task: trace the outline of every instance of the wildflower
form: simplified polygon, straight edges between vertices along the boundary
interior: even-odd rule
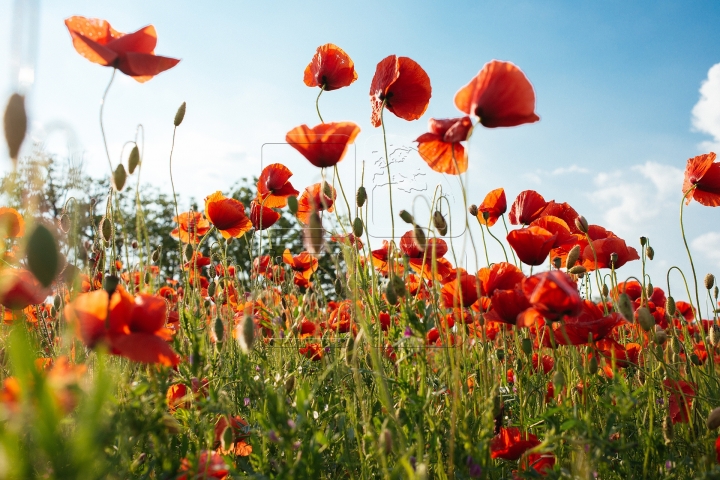
[[[300,222],[306,225],[310,224],[310,217],[313,212],[319,212],[324,211],[333,212],[334,208],[334,204],[337,194],[334,188],[330,185],[326,183],[318,183],[310,186],[305,189],[298,201],[298,206],[297,217]]]
[[[18,238],[23,236],[25,232],[25,223],[23,217],[16,209],[7,207],[0,207],[0,233],[6,238]]]
[[[370,88],[370,97],[372,109],[371,121],[374,127],[381,126],[381,116],[383,107],[404,120],[417,120],[424,114],[428,106],[432,91],[429,77],[419,64],[407,57],[398,57],[394,55],[390,55],[378,63]]]
[[[228,198],[218,191],[205,198],[205,212],[210,222],[214,225],[224,238],[240,238],[252,228],[252,223],[245,213],[245,207],[241,202],[233,198]]]
[[[539,217],[548,204],[540,194],[533,190],[527,190],[520,193],[512,204],[509,216],[510,223],[514,225],[528,225],[534,220]]]
[[[596,342],[603,339],[609,335],[616,326],[626,323],[623,317],[620,313],[615,312],[605,315],[602,306],[595,304],[588,300],[583,300],[581,310],[578,314],[571,316],[566,316],[562,323],[556,322],[551,324],[550,328],[553,330],[555,343],[563,345],[580,345],[587,344],[589,335],[592,335],[592,340]],[[544,336],[538,330],[537,337],[543,337],[543,346],[551,347],[550,335],[546,332]]]
[[[35,277],[31,272],[25,269],[7,268],[0,269],[0,304],[6,308],[12,310],[21,310],[29,306],[42,303],[52,292],[49,288],[44,287]]]
[[[627,246],[624,240],[617,237],[612,234],[607,238],[593,239],[592,245],[587,245],[584,249],[582,255],[583,266],[589,271],[598,268],[619,268],[629,261],[638,260],[640,259],[638,252],[635,248]],[[594,261],[597,256],[597,263]]]
[[[402,236],[399,243],[399,247],[403,254],[407,256],[409,265],[412,269],[426,278],[436,278],[445,281],[449,281],[452,277],[454,270],[450,262],[442,257],[447,253],[448,249],[446,242],[441,239],[434,238],[427,241],[424,250],[419,247],[414,235],[414,231],[410,230]]]
[[[546,319],[550,321],[560,320],[567,316],[575,316],[581,312],[583,304],[575,283],[567,274],[556,270],[536,274],[523,280],[522,289],[532,307]]]
[[[252,446],[246,442],[249,436],[250,427],[247,421],[240,416],[233,416],[227,417],[223,414],[217,421],[214,428],[214,443],[217,453],[227,454],[232,453],[238,456],[248,457],[252,452]],[[230,429],[230,443],[223,445],[222,440],[226,429]]]
[[[304,356],[313,361],[317,361],[322,360],[324,355],[324,351],[321,345],[317,343],[311,343],[306,346],[299,348],[299,353]]]
[[[348,86],[357,80],[358,76],[354,68],[354,63],[347,54],[340,48],[332,43],[328,43],[319,47],[304,72],[304,83],[310,87],[319,87],[323,90],[328,91],[334,90]]]
[[[458,91],[454,100],[457,108],[468,115],[476,115],[483,126],[489,128],[518,126],[522,124],[538,122],[539,118],[535,113],[535,95],[532,86],[522,71],[512,63],[493,60],[484,66],[480,72],[465,86]]]
[[[693,400],[696,394],[696,386],[692,383],[681,380],[668,379],[663,380],[663,385],[670,395],[669,402],[669,414],[673,424],[678,423],[688,423]]]
[[[283,254],[283,262],[289,265],[292,269],[294,271],[299,274],[304,278],[309,281],[312,275],[318,268],[318,259],[310,254],[309,252],[302,252],[294,257],[287,248]]]
[[[193,465],[188,459],[182,459],[180,471],[184,473],[176,480],[196,480],[223,479],[227,478],[229,471],[229,467],[225,462],[221,455],[213,451],[202,451],[198,460],[197,465]]]
[[[535,226],[525,228],[511,231],[507,236],[507,240],[522,262],[526,264],[535,266],[543,264],[547,258],[550,251],[553,247],[557,236],[545,229]]]
[[[477,277],[480,283],[481,295],[491,297],[496,290],[505,290],[514,289],[526,277],[519,268],[512,264],[505,262],[498,262],[489,267],[480,269],[477,273]]]
[[[467,140],[472,129],[472,123],[469,117],[465,117],[439,120],[431,118],[429,122],[429,132],[422,135],[415,140],[418,144],[418,153],[432,170],[442,173],[457,175],[465,172],[468,166],[465,148],[460,142]]]
[[[156,75],[175,66],[181,60],[154,55],[154,51],[157,41],[157,35],[154,27],[150,25],[130,34],[123,34],[113,29],[107,21],[98,19],[90,19],[79,16],[73,16],[64,21],[70,33],[76,51],[87,59],[94,63],[115,68],[141,83],[148,81]]]
[[[360,131],[360,127],[351,122],[339,122],[335,123],[323,123],[311,128],[306,125],[298,126],[286,134],[286,142],[299,152],[313,165],[320,168],[330,167],[334,166],[342,160],[350,144],[352,144]]]
[[[442,298],[445,306],[451,308],[460,306],[464,307],[468,307],[477,301],[478,297],[479,284],[476,277],[463,271],[461,272],[457,269],[456,278],[444,285],[441,291]]]
[[[478,211],[477,217],[481,224],[487,225],[489,227],[493,226],[497,221],[507,210],[507,202],[505,192],[503,188],[500,188],[493,190],[486,195],[481,205],[477,207]]]
[[[547,475],[553,468],[556,462],[555,456],[549,452],[544,453],[531,453],[523,457],[520,462],[520,471],[529,471],[533,470],[542,476]],[[521,478],[515,476],[514,474],[514,478]]]
[[[518,460],[524,453],[540,444],[540,442],[536,436],[530,433],[522,432],[516,427],[501,427],[499,433],[492,438],[490,444],[491,457],[494,459],[499,458],[512,461]]]
[[[251,203],[250,221],[256,230],[263,230],[268,228],[275,224],[280,219],[281,215],[273,209],[261,205],[254,199]]]
[[[281,208],[286,206],[290,196],[297,196],[299,193],[288,180],[293,174],[287,167],[279,163],[275,163],[265,167],[262,171],[257,184],[258,194],[258,201],[264,206],[270,208]]]
[[[496,289],[490,298],[490,303],[491,307],[484,315],[486,321],[499,322],[515,325],[519,315],[531,306],[519,286],[512,289]]]
[[[178,239],[184,243],[195,243],[210,230],[210,224],[202,213],[198,212],[183,212],[178,217],[174,217],[173,221],[179,224],[173,231],[172,229],[171,236]]]
[[[683,186],[683,192],[686,196],[686,204],[689,204],[693,198],[702,205],[715,207],[720,205],[720,162],[716,162],[716,155],[713,151],[709,153],[697,156],[688,160],[685,172],[685,176]]]

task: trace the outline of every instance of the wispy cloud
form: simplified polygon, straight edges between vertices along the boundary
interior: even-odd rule
[[[702,84],[700,90],[700,99],[694,107],[692,111],[692,122],[695,129],[701,132],[706,133],[712,136],[714,140],[702,142],[701,147],[705,150],[715,150],[720,149],[720,62],[709,69],[707,78]]]
[[[699,236],[692,241],[692,247],[701,254],[706,257],[706,259],[715,264],[715,266],[720,266],[720,247],[720,232],[709,232]]]

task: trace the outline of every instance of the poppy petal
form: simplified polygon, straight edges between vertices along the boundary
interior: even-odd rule
[[[168,57],[159,56],[145,53],[128,52],[120,57],[117,68],[124,73],[132,77],[140,83],[144,83],[160,73],[174,67],[181,60]]]
[[[459,143],[449,143],[444,141],[436,135],[432,133],[425,133],[416,140],[418,143],[418,152],[421,157],[428,165],[433,170],[442,173],[454,175],[458,175],[467,171],[468,165],[467,157],[464,147]]]
[[[131,333],[133,334],[124,335],[117,337],[112,341],[112,348],[114,352],[129,359],[137,362],[157,364],[168,366],[175,366],[179,364],[180,359],[167,342],[161,338],[155,335],[146,333]]]

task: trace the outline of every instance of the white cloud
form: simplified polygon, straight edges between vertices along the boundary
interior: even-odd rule
[[[708,260],[718,266],[720,266],[720,232],[708,232],[696,238],[692,241],[692,248],[704,255]]]
[[[700,99],[694,107],[692,111],[692,122],[695,129],[701,132],[709,134],[713,137],[713,141],[705,141],[701,145],[704,150],[715,150],[720,149],[720,62],[711,67],[708,72],[708,76],[701,86],[700,91]]]
[[[579,165],[570,165],[572,166],[566,167],[557,168],[550,173],[553,175],[559,175],[575,173],[582,174],[586,174],[591,173],[589,169],[582,167],[577,166]]]

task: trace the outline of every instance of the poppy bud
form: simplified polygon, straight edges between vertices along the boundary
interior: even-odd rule
[[[386,286],[385,293],[387,301],[390,305],[394,305],[398,303],[398,298],[397,294],[395,290],[394,282],[391,281],[390,280]]]
[[[645,246],[647,242],[647,238],[645,236],[641,236],[640,238],[640,242],[641,246]]]
[[[353,222],[353,233],[356,238],[358,238],[362,236],[364,229],[363,221],[358,217],[357,216]]]
[[[575,275],[584,275],[587,271],[587,270],[584,266],[580,265],[576,265],[568,270],[568,273]]]
[[[409,224],[414,224],[414,219],[413,217],[409,212],[405,210],[401,210],[399,213],[400,218],[406,223]]]
[[[709,332],[709,339],[711,344],[716,348],[720,345],[720,327],[717,325],[712,325]]]
[[[647,307],[641,307],[637,309],[638,317],[638,321],[642,328],[646,331],[650,331],[655,325],[655,320],[653,316]]]
[[[566,268],[570,269],[571,268],[575,265],[579,258],[580,254],[580,245],[576,245],[571,248],[571,249],[568,254],[566,264]]]
[[[718,408],[713,409],[708,416],[706,424],[709,430],[713,430],[717,429],[720,425],[720,407],[716,407]]]
[[[673,337],[671,343],[671,348],[674,353],[677,354],[681,353],[683,349],[678,338],[677,337]]]
[[[246,315],[243,319],[242,323],[237,327],[241,329],[238,339],[240,346],[243,352],[247,354],[251,351],[255,338],[255,327],[252,316]]]
[[[71,226],[71,222],[69,216],[66,214],[62,214],[58,222],[58,226],[60,230],[64,233],[68,233],[68,230],[69,232]]]
[[[298,209],[298,200],[296,196],[292,195],[288,197],[287,201],[288,207],[290,212],[294,215],[297,213]]]
[[[181,432],[181,426],[179,422],[171,415],[166,413],[162,415],[161,419],[161,423],[167,430],[169,434],[175,435]],[[140,455],[142,456],[144,462],[144,454]]]
[[[649,260],[653,260],[654,256],[654,250],[652,247],[648,246],[646,249],[646,255]]]
[[[713,287],[715,282],[715,278],[713,274],[709,273],[705,276],[704,280],[705,288],[710,291]]]
[[[603,284],[602,289],[602,296],[604,297],[608,297],[609,293],[609,289],[607,285],[608,284]]]
[[[192,245],[188,244],[186,244],[184,249],[184,253],[185,261],[189,262],[192,260],[193,254],[193,250]]]
[[[207,290],[208,296],[213,298],[216,290],[216,284],[215,282],[211,282],[208,287]]]
[[[48,228],[41,224],[38,224],[29,237],[26,249],[26,256],[27,266],[30,271],[43,286],[49,287],[52,283],[60,269],[60,258],[57,243],[55,238]]]
[[[471,216],[476,217],[478,217],[477,216],[479,212],[478,207],[474,204],[473,204],[468,207],[468,212],[469,212]]]
[[[125,169],[123,165],[119,164],[115,170],[113,176],[113,183],[117,191],[122,191],[125,184],[127,178],[127,174]]]
[[[56,309],[59,309],[62,303],[62,298],[58,295],[54,296],[53,305]]]
[[[673,427],[672,420],[670,416],[666,416],[663,421],[662,430],[664,439],[666,444],[670,444],[673,439]]]
[[[690,359],[693,364],[697,366],[699,366],[703,363],[701,361],[696,353],[692,353],[690,356]]]
[[[595,375],[597,373],[598,369],[598,363],[596,357],[593,356],[589,361],[588,366],[588,371],[591,375]]]
[[[144,278],[144,283],[146,284],[150,284],[152,279],[150,272],[146,272]]]
[[[583,233],[587,234],[589,230],[589,226],[587,221],[584,216],[579,216],[575,218],[575,224],[578,229],[579,230]]]
[[[665,308],[667,313],[671,317],[675,316],[676,310],[676,304],[673,297],[672,296],[668,296],[666,300]]]
[[[341,296],[342,296],[343,292],[343,286],[342,281],[338,278],[333,284],[336,295]]]
[[[162,252],[162,245],[158,246],[156,250],[154,250],[151,256],[151,260],[155,263],[157,263],[160,259]]]
[[[304,230],[303,234],[305,246],[310,253],[319,254],[322,249],[324,241],[324,232],[321,219],[317,211],[313,211],[310,216],[308,227]]]
[[[654,339],[653,337],[654,342],[658,345],[662,345],[666,343],[668,339],[668,336],[665,330],[660,327],[661,326],[656,325],[655,328]]]
[[[17,161],[20,149],[26,134],[27,128],[27,118],[24,101],[24,97],[18,94],[13,94],[9,100],[4,115],[4,126],[5,136],[9,151],[9,155],[12,160]]]
[[[184,118],[186,110],[186,102],[183,102],[177,111],[174,120],[174,125],[175,127],[180,126]]]
[[[357,192],[356,197],[356,201],[358,208],[362,208],[364,205],[367,199],[367,193],[365,187],[361,185],[358,189]]]
[[[140,160],[139,150],[136,144],[131,151],[128,160],[128,172],[132,175],[139,164]]]
[[[110,241],[112,234],[112,227],[111,220],[106,217],[103,217],[100,223],[100,232],[102,237],[106,242]]]
[[[416,245],[420,250],[424,252],[426,247],[426,239],[425,235],[423,231],[419,226],[415,226],[413,232],[413,238]]]
[[[552,260],[553,265],[556,269],[560,269],[562,264],[562,260],[561,257],[554,257]]]
[[[505,357],[505,353],[503,349],[499,349],[497,350],[496,351],[496,355],[498,359],[498,360],[503,361]]]
[[[214,324],[214,331],[216,338],[218,342],[222,342],[223,341],[224,333],[224,324],[221,318],[220,317],[216,317]]]
[[[524,353],[528,355],[532,353],[532,341],[528,338],[523,338],[521,342],[521,349]]]
[[[380,434],[379,443],[380,449],[386,454],[384,455],[389,455],[392,451],[392,436],[390,430],[385,429]]]
[[[618,298],[618,304],[617,306],[618,310],[628,322],[632,322],[634,317],[633,314],[632,302],[629,297],[626,293],[621,293]]]
[[[392,276],[389,281],[393,284],[393,287],[397,296],[402,298],[407,294],[405,284],[402,278],[398,276]]]
[[[104,279],[103,285],[103,289],[107,292],[109,296],[112,296],[115,292],[120,281],[118,277],[114,275],[107,275]]]
[[[352,364],[354,349],[355,341],[354,337],[350,336],[349,337],[345,346],[345,362],[348,367]]]
[[[134,239],[131,243],[131,247],[134,249],[137,249],[138,247],[138,242],[135,240]]]
[[[614,266],[618,261],[619,257],[617,253],[616,252],[612,252],[610,255],[610,259],[612,267],[614,268]]]
[[[552,382],[555,388],[559,390],[563,388],[565,385],[565,377],[562,371],[561,370],[557,370],[553,376]]]
[[[713,290],[713,293],[716,300],[719,296],[720,290],[717,285],[716,285]]]
[[[294,388],[295,384],[295,377],[291,375],[286,380],[284,386],[286,394],[290,394]]]
[[[441,236],[446,236],[448,228],[447,223],[442,214],[438,211],[433,212],[433,223],[436,229]]]

